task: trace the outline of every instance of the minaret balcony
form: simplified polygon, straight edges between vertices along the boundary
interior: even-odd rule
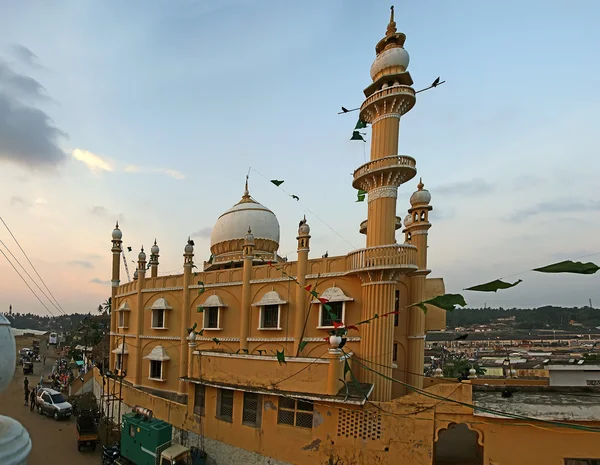
[[[364,220],[360,225],[360,229],[359,230],[360,234],[367,234],[367,226],[368,220]],[[395,230],[399,230],[402,226],[402,221],[400,217],[396,216],[395,229]]]
[[[347,272],[352,273],[380,270],[395,270],[404,273],[409,273],[418,269],[417,262],[417,247],[409,244],[392,244],[372,247],[355,250],[347,255]]]
[[[378,187],[393,186],[397,187],[413,178],[416,174],[416,162],[414,158],[403,155],[394,155],[373,160],[364,164],[354,171],[352,186],[356,189],[361,189],[367,191]]]
[[[411,87],[406,85],[391,85],[375,92],[364,101],[360,109],[360,119],[368,123],[373,124],[376,119],[387,114],[396,114],[403,115],[412,109],[416,102],[415,90]]]

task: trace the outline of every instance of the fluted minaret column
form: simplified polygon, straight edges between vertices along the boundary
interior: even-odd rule
[[[192,270],[194,265],[193,261],[194,253],[193,241],[189,238],[184,250],[183,294],[181,316],[180,336],[182,343],[188,335],[188,329],[190,325],[190,289]],[[188,351],[183,342],[180,347],[179,381],[178,388],[178,395],[186,395],[186,383],[180,379],[187,375],[188,360]]]
[[[254,252],[254,237],[249,226],[248,232],[245,238],[243,249],[242,291],[240,329],[240,349],[244,350],[248,350],[248,341],[250,321],[251,301],[251,281]]]
[[[428,220],[428,216],[433,207],[429,205],[431,198],[430,193],[425,189],[421,179],[418,185],[418,190],[411,196],[409,214],[405,223],[406,229],[404,230],[408,241],[417,247],[417,260],[418,270],[411,275],[410,286],[410,303],[416,303],[427,299],[426,286],[426,277],[431,272],[427,268],[427,235],[431,225]],[[407,337],[408,341],[407,356],[407,384],[421,389],[423,384],[425,337],[425,315],[419,307],[409,307],[408,312],[408,328]]]
[[[115,228],[112,233],[112,246],[111,250],[112,254],[112,266],[111,289],[111,298],[110,302],[111,306],[110,313],[110,334],[109,338],[110,342],[109,348],[113,348],[115,339],[114,333],[116,332],[117,322],[117,303],[116,301],[117,289],[120,283],[120,271],[122,239],[122,234],[117,221]],[[109,367],[114,367],[116,357],[111,350],[109,354]]]
[[[136,322],[136,374],[135,378],[137,382],[136,386],[141,386],[142,382],[143,342],[142,336],[144,333],[144,305],[142,292],[145,284],[146,262],[146,256],[143,246],[138,256],[138,266],[136,271],[137,277],[137,281]]]
[[[299,285],[296,288],[294,328],[294,345],[293,354],[300,357],[299,344],[301,343],[304,333],[306,314],[306,305],[307,293],[305,289],[306,283],[306,278],[308,263],[308,256],[310,249],[310,228],[306,221],[305,216],[299,225],[297,240],[298,241],[297,250],[297,280]]]
[[[385,36],[376,46],[376,58],[371,68],[372,83],[364,92],[367,97],[360,109],[360,121],[372,124],[370,161],[358,168],[354,173],[353,187],[366,191],[368,198],[368,210],[366,230],[366,249],[354,253],[349,263],[359,272],[363,284],[362,293],[362,319],[372,319],[376,314],[380,315],[394,311],[395,292],[400,274],[415,271],[415,247],[397,244],[395,239],[396,223],[396,204],[398,187],[416,175],[416,164],[413,158],[398,154],[398,145],[400,118],[415,105],[415,92],[412,88],[412,79],[406,70],[409,60],[408,54],[404,48],[405,35],[397,32],[393,9]],[[393,318],[378,318],[363,326],[359,351],[361,363],[391,378],[393,353]],[[393,382],[362,367],[360,371],[362,381],[375,384],[371,400],[386,401],[391,399]]]
[[[189,361],[187,369],[187,377],[192,379],[193,375],[193,362],[192,364],[193,357],[193,353],[197,345],[196,340],[196,333],[193,331],[191,331],[188,336],[188,348],[189,346],[188,355],[188,359]]]
[[[158,275],[159,255],[159,248],[155,239],[153,246],[151,248],[151,253],[149,263],[151,267],[151,277],[155,279]]]

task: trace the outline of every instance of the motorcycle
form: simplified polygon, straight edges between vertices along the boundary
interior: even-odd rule
[[[117,441],[113,446],[109,447],[103,446],[102,459],[102,465],[113,465],[120,456],[120,445]]]

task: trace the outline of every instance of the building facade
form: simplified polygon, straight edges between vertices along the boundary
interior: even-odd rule
[[[431,196],[419,181],[403,224],[397,214],[398,187],[416,177],[416,161],[398,152],[400,118],[412,109],[417,99],[407,67],[410,59],[404,47],[405,35],[397,32],[393,12],[384,37],[376,44],[376,57],[371,68],[372,83],[364,90],[366,98],[360,109],[360,120],[372,126],[370,161],[354,170],[353,187],[367,192],[367,218],[359,227],[365,235],[365,247],[342,256],[310,258],[310,227],[305,217],[297,225],[297,262],[286,261],[277,254],[281,232],[275,214],[251,196],[247,181],[241,200],[219,217],[211,235],[211,259],[201,267],[194,261],[194,243],[189,239],[183,250],[183,274],[158,277],[160,253],[156,240],[148,255],[140,250],[134,281],[121,284],[122,231],[117,226],[112,233],[112,302],[110,367],[126,373],[123,400],[128,405],[141,404],[180,430],[180,439],[199,443],[216,463],[324,464],[395,463],[443,464],[451,461],[472,464],[544,463],[558,465],[559,461],[509,461],[504,441],[509,423],[492,417],[483,421],[473,414],[471,384],[428,379],[424,384],[423,368],[426,331],[445,329],[445,312],[432,306],[426,313],[412,304],[444,294],[444,280],[428,278],[427,245]],[[581,436],[564,448],[576,445],[589,454],[595,446]],[[522,427],[522,434],[538,440],[539,432]],[[346,326],[344,338],[330,337],[330,333]],[[503,430],[493,438],[487,432]]]

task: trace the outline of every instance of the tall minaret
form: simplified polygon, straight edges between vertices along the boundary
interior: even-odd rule
[[[155,239],[154,243],[151,248],[151,253],[149,263],[151,266],[151,277],[155,279],[158,275],[159,255],[160,248],[158,247],[156,239]]]
[[[141,350],[143,343],[142,335],[143,337],[144,305],[142,293],[145,284],[146,262],[146,254],[142,245],[139,255],[138,253],[138,264],[136,272],[138,277],[137,279],[136,324],[136,377],[137,383],[133,383],[135,387],[141,386],[142,382],[142,350]]]
[[[250,321],[251,301],[251,281],[255,242],[250,226],[244,241],[243,250],[242,290],[240,327],[240,349],[248,350],[248,341]],[[247,184],[246,186],[246,193],[247,191]]]
[[[297,356],[301,355],[299,349],[300,344],[302,340],[305,326],[306,312],[306,303],[307,293],[305,289],[306,283],[306,277],[308,266],[308,257],[310,249],[310,229],[305,216],[299,223],[297,242],[297,281],[299,285],[296,289],[296,296],[294,314],[295,314],[294,325],[294,345],[293,354]]]
[[[368,319],[394,310],[395,292],[400,275],[416,271],[416,248],[408,244],[397,244],[395,239],[397,190],[400,185],[416,175],[416,164],[413,158],[398,154],[399,125],[401,116],[408,112],[415,104],[415,95],[410,74],[406,71],[410,57],[404,48],[405,34],[396,32],[393,6],[385,37],[376,44],[376,58],[370,70],[373,83],[363,91],[367,97],[360,109],[360,120],[372,124],[371,160],[360,167],[354,173],[353,188],[368,191],[368,212],[366,228],[366,249],[349,254],[349,267],[359,273],[363,283],[362,292],[363,303],[362,319]],[[392,377],[394,318],[378,318],[363,327],[359,354],[365,364],[387,376]],[[371,400],[384,401],[390,400],[392,395],[392,382],[369,370],[361,369],[361,381],[375,384]]]
[[[111,314],[110,327],[111,339],[116,331],[117,312],[116,311],[116,301],[117,289],[120,283],[121,243],[122,245],[122,232],[119,228],[118,222],[117,220],[115,228],[112,232],[112,246],[111,250],[112,254],[112,267],[111,290]],[[115,359],[115,354],[113,354],[111,349],[110,353],[109,364],[110,368],[114,367]],[[110,346],[112,349],[112,340]]]
[[[416,190],[410,198],[411,207],[408,211],[405,233],[407,240],[410,236],[410,243],[417,247],[417,260],[418,270],[411,275],[410,284],[410,303],[420,302],[427,299],[426,290],[426,276],[431,272],[427,268],[427,241],[428,231],[431,226],[429,222],[429,212],[434,208],[430,205],[431,195],[425,188],[421,179]],[[407,333],[408,345],[406,352],[406,381],[409,385],[422,388],[423,384],[423,373],[425,338],[425,315],[419,307],[409,307],[408,312],[408,329]]]
[[[190,286],[192,277],[194,250],[193,242],[189,236],[186,246],[184,248],[183,292],[183,297],[180,328],[180,335],[181,341],[185,340],[189,333],[188,329],[190,325]],[[179,377],[178,394],[181,396],[185,395],[187,387],[185,381],[181,380],[187,375],[188,357],[188,351],[184,343],[180,347],[180,354]]]

